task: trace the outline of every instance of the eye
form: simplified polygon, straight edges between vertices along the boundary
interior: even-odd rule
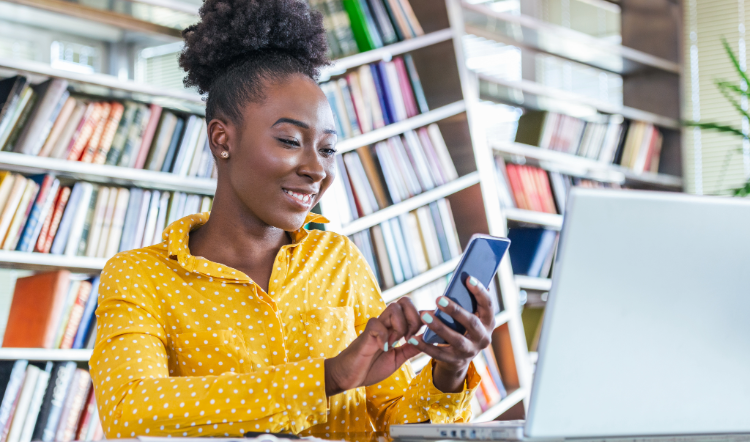
[[[336,154],[337,150],[331,147],[327,147],[320,149],[321,154],[326,158],[332,157]]]
[[[300,143],[295,139],[278,138],[279,141],[290,146],[294,146],[299,147],[300,145]]]

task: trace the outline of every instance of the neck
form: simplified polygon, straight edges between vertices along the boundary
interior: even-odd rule
[[[258,218],[251,210],[247,208],[227,186],[223,186],[220,180],[209,219],[203,226],[189,234],[189,252],[195,256],[201,256],[211,261],[223,264],[244,272],[266,291],[274,259],[282,246],[291,243],[289,235],[282,229],[269,225]]]

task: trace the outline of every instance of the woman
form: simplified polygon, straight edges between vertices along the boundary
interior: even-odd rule
[[[213,212],[189,216],[173,223],[164,231],[162,244],[118,254],[108,262],[100,278],[97,342],[90,364],[101,421],[108,439],[142,435],[209,436],[241,436],[249,430],[323,435],[327,433],[383,430],[395,423],[466,421],[470,415],[470,400],[480,380],[470,363],[488,343],[493,324],[490,295],[471,278],[467,283],[480,305],[474,316],[441,297],[439,307],[469,329],[464,337],[450,330],[428,312],[418,312],[406,298],[385,307],[375,279],[358,249],[345,237],[329,232],[304,230],[303,224],[326,220],[309,212],[333,181],[336,136],[331,108],[315,80],[320,66],[327,64],[325,36],[321,17],[298,0],[207,0],[201,8],[201,22],[186,29],[180,64],[187,72],[185,83],[207,94],[208,139],[219,172]],[[450,344],[438,347],[425,344],[416,334],[424,322]],[[406,361],[423,351],[434,360],[416,377]]]

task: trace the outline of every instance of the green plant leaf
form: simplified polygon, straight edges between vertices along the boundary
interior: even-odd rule
[[[747,181],[744,186],[739,188],[735,189],[733,194],[734,196],[743,197],[747,197],[750,193],[750,181]]]
[[[722,43],[725,49],[737,72],[744,81],[750,86],[750,80],[744,70],[742,69],[740,64],[726,38],[722,38]]]
[[[729,94],[728,90],[734,90],[739,89],[734,85],[732,85],[725,82],[716,82],[719,89],[722,94],[732,105],[736,110],[746,118],[750,119],[750,115],[737,101],[734,97]]]
[[[689,121],[682,123],[686,126],[691,127],[698,127],[702,129],[715,131],[724,133],[728,133],[733,134],[742,138],[750,140],[749,136],[744,134],[741,130],[727,125],[722,125],[717,123],[705,122],[697,122]]]

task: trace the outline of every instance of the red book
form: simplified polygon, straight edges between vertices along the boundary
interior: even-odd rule
[[[529,203],[523,190],[523,187],[521,183],[521,179],[518,170],[520,166],[513,164],[507,164],[506,168],[508,175],[509,182],[515,199],[520,209],[531,210]]]
[[[80,158],[80,162],[92,162],[94,156],[97,150],[106,126],[111,110],[111,104],[107,102],[102,102],[100,105],[100,112],[97,121],[93,124],[94,129],[90,138],[84,149]]]
[[[55,438],[55,441],[62,442],[70,442],[74,440],[80,415],[86,404],[86,400],[91,386],[91,377],[87,371],[83,369],[76,369],[75,373],[63,406]]]
[[[52,205],[46,215],[35,246],[34,251],[40,252],[44,245],[46,241],[46,237],[49,231],[57,203],[58,200],[63,188],[59,188],[54,195],[49,196],[54,199]]]
[[[543,169],[537,168],[532,170],[534,171],[537,177],[538,186],[541,192],[541,201],[543,205],[544,209],[546,213],[556,214],[557,213],[552,193],[548,175]]]
[[[521,181],[521,186],[529,204],[529,210],[541,212],[543,211],[543,207],[539,197],[539,193],[532,174],[533,173],[528,166],[518,166],[519,174]]]
[[[60,349],[71,349],[77,331],[80,324],[85,306],[92,290],[92,284],[88,281],[83,281],[80,286],[74,306],[71,309],[70,317],[67,324],[60,347]]]
[[[81,416],[76,433],[75,440],[81,441],[85,440],[90,427],[92,424],[92,418],[96,418],[96,403],[93,389],[91,389],[84,409]]]
[[[74,134],[68,147],[68,153],[67,160],[76,161],[81,157],[83,151],[94,132],[96,125],[99,121],[102,110],[101,103],[89,103],[89,104],[82,120],[78,128]]]
[[[162,111],[163,108],[153,103],[150,107],[151,111],[149,120],[143,134],[141,145],[139,149],[134,168],[137,169],[143,169],[150,150],[153,138],[159,122]]]
[[[404,62],[401,57],[398,57],[393,60],[398,76],[399,83],[406,111],[409,118],[413,117],[419,114],[418,106],[411,85],[408,73]]]
[[[46,238],[43,238],[41,234],[38,242],[37,243],[38,251],[42,253],[49,253],[55,236],[57,232],[64,211],[71,193],[71,187],[63,187],[60,191],[59,195],[54,207],[54,211]],[[43,244],[40,242],[44,240]]]

